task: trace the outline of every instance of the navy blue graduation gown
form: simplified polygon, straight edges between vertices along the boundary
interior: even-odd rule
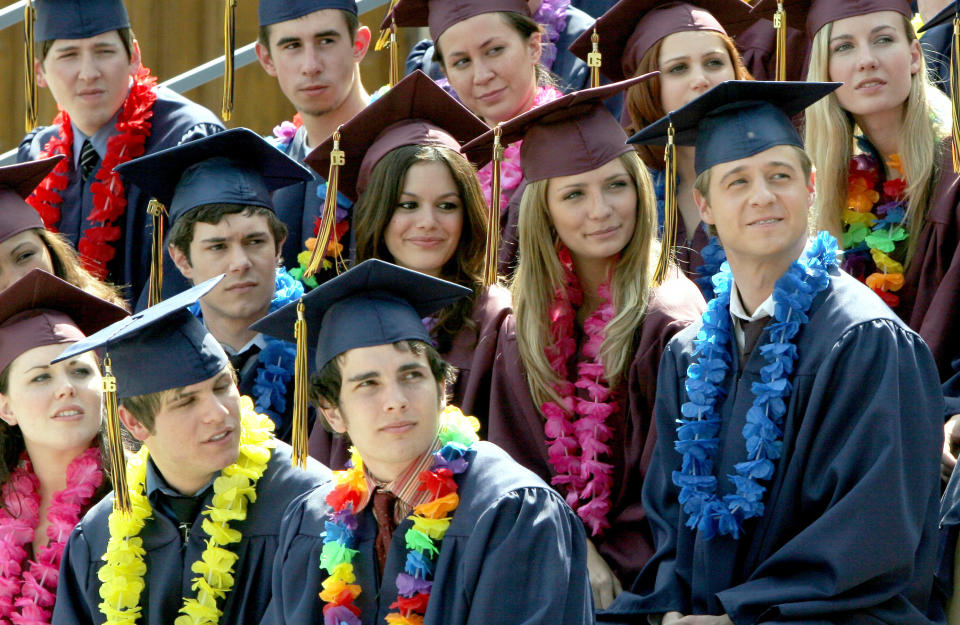
[[[723,535],[707,540],[687,527],[670,474],[680,468],[681,456],[674,448],[677,416],[686,397],[683,385],[699,323],[684,330],[669,344],[660,366],[655,414],[660,436],[642,496],[658,549],[629,592],[622,594],[598,620],[617,622],[646,622],[644,614],[677,610],[685,614],[728,614],[737,625],[760,623],[926,623],[935,562],[943,404],[935,363],[922,339],[902,323],[867,287],[839,271],[810,307],[810,320],[797,337],[798,358],[784,423],[783,454],[767,487],[764,516],[745,522],[745,535],[737,541]],[[757,348],[740,372],[735,343],[731,347],[732,368],[723,385],[727,395],[719,409],[723,421],[715,475],[727,476],[746,456],[742,431],[753,396],[750,390],[765,362]],[[732,491],[729,480],[719,477],[718,497]],[[768,341],[766,329],[758,344]]]
[[[277,216],[284,222],[288,230],[287,238],[282,248],[283,263],[286,268],[291,269],[298,267],[297,255],[305,249],[305,241],[313,236],[313,226],[316,219],[322,216],[324,198],[317,195],[318,187],[324,180],[314,172],[314,179],[308,182],[301,182],[278,189],[272,193],[272,199]],[[306,146],[306,129],[302,125],[288,145],[278,147],[301,164],[309,151]]]
[[[493,624],[512,623],[588,624],[593,622],[592,596],[587,575],[585,535],[580,522],[557,494],[532,473],[519,466],[494,444],[481,442],[470,453],[470,468],[458,477],[460,502],[443,540],[437,562],[433,590],[424,620],[425,625]],[[318,568],[328,505],[324,501],[333,484],[312,491],[290,506],[281,530],[281,545],[274,568],[273,601],[265,622],[280,624],[323,623],[323,602],[317,597],[327,573]],[[394,533],[381,581],[376,571],[374,548],[377,527],[370,505],[359,516],[357,555],[354,560],[357,583],[363,589],[355,604],[362,609],[362,622],[369,625],[381,624],[397,596],[395,581],[406,557],[404,535],[412,523],[406,518]]]
[[[281,518],[288,504],[295,498],[319,484],[328,482],[331,476],[327,468],[310,459],[306,471],[292,466],[290,447],[280,442],[274,450],[266,472],[257,485],[257,501],[249,504],[247,519],[230,525],[243,533],[242,540],[229,548],[239,556],[234,568],[235,584],[230,593],[217,604],[223,612],[220,624],[249,625],[259,623],[271,599],[271,577]],[[202,527],[203,516],[199,515],[192,528],[185,549],[176,525],[164,515],[155,512],[140,534],[146,552],[147,573],[140,603],[144,615],[138,622],[147,625],[171,625],[178,615],[184,596],[195,597],[196,593],[189,588],[195,575],[189,567],[199,559],[209,537]],[[101,584],[97,576],[109,537],[107,520],[113,505],[112,493],[89,511],[74,531],[64,552],[52,623],[59,625],[104,623],[104,617],[99,609]],[[209,505],[212,494],[211,488],[204,505]]]
[[[146,210],[151,197],[125,181],[124,185],[128,204],[123,218],[116,223],[122,227],[122,237],[115,245],[117,254],[109,266],[108,281],[127,287],[126,298],[133,304],[148,281],[151,257],[152,224]],[[153,107],[150,135],[146,138],[144,154],[149,154],[224,130],[222,123],[211,111],[165,87],[158,87],[158,96]],[[95,180],[95,174],[90,176],[85,184],[81,181],[79,168],[71,168],[68,175],[69,181],[62,193],[61,220],[55,227],[76,246],[85,229],[91,225],[87,218],[93,209],[93,197],[89,187]],[[17,157],[18,162],[36,159],[50,138],[59,131],[57,126],[39,127],[27,134],[19,147]],[[169,272],[177,273],[171,261],[166,267]]]

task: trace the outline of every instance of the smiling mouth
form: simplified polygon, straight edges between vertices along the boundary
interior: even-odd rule
[[[85,413],[81,410],[77,409],[68,409],[56,413],[54,416],[55,419],[67,419],[81,416]]]
[[[749,223],[748,226],[760,226],[774,224],[783,220],[780,218],[766,218],[768,219],[763,219],[755,221]]]
[[[856,86],[857,89],[868,89],[883,86],[886,82],[879,79],[873,79],[862,82]]]
[[[232,430],[227,430],[211,437],[204,442],[208,443],[216,443],[221,441],[228,437],[232,432]]]

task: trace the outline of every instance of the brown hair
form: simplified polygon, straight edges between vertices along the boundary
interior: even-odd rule
[[[346,23],[348,34],[351,41],[355,39],[356,34],[360,26],[360,22],[358,16],[350,11],[340,9],[339,11],[343,16]],[[270,40],[270,31],[271,25],[259,26],[258,35],[258,42],[269,51],[270,47],[269,38]]]
[[[178,387],[161,391],[131,397],[119,400],[119,404],[128,410],[135,419],[147,429],[150,433],[154,433],[156,416],[170,396],[175,394],[184,387]],[[237,381],[237,373],[229,363],[212,377],[219,377],[225,370],[229,370],[235,385]],[[129,440],[133,438],[127,432],[125,438]]]
[[[51,232],[38,227],[35,231],[50,253],[54,271],[54,275],[92,295],[124,308],[128,309],[128,305],[118,288],[99,280],[82,266],[76,252],[69,242],[63,235]]]
[[[0,421],[0,483],[6,482],[19,461],[19,457],[25,449],[25,443],[20,428],[16,426],[11,426],[4,421]],[[7,394],[9,389],[10,366],[8,365],[0,374],[0,394]]]
[[[359,263],[372,258],[395,262],[385,243],[385,233],[400,200],[407,172],[413,164],[425,162],[440,162],[446,165],[457,186],[464,210],[463,226],[455,254],[442,269],[441,277],[474,290],[472,294],[440,311],[434,331],[440,353],[446,353],[451,349],[454,338],[464,327],[476,329],[470,313],[482,287],[484,246],[486,239],[486,206],[475,171],[466,159],[447,147],[411,145],[394,149],[381,159],[373,169],[369,183],[354,207],[354,229],[356,244],[355,261]]]
[[[628,131],[631,135],[666,115],[662,107],[659,75],[652,78],[630,88],[626,93],[625,104],[631,121]],[[723,42],[733,65],[735,80],[752,80],[732,39],[724,33],[716,32]],[[648,167],[658,170],[663,170],[665,166],[663,157],[664,149],[659,146],[636,145],[635,149],[643,161]],[[663,39],[659,39],[644,55],[638,65],[635,76],[659,70],[659,57]]]
[[[287,236],[287,227],[276,215],[272,210],[265,207],[230,203],[214,203],[199,206],[189,210],[174,221],[167,238],[167,244],[174,247],[184,254],[188,262],[190,262],[190,253],[189,249],[192,242],[196,223],[218,224],[225,216],[242,213],[245,217],[256,216],[264,216],[267,221],[268,227],[273,237],[276,252],[280,251],[282,242]]]
[[[135,40],[135,36],[131,28],[127,27],[116,30],[129,59],[131,58],[133,49],[133,44]],[[41,63],[44,61],[49,51],[56,40],[46,40],[39,42]]]

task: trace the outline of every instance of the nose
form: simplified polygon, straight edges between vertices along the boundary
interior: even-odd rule
[[[100,75],[100,70],[95,60],[95,55],[84,52],[80,54],[80,71],[78,77],[79,80],[84,81],[89,81],[98,78]]]
[[[61,371],[58,377],[58,383],[56,387],[55,395],[57,399],[65,399],[76,395],[76,389],[73,382],[69,376],[65,374],[65,372]]]
[[[612,213],[613,209],[604,192],[594,192],[590,194],[590,200],[587,215],[589,219],[596,221],[604,221]]]
[[[386,384],[383,408],[387,414],[396,414],[405,412],[408,406],[408,400],[406,392],[402,385],[397,382]]]
[[[436,228],[438,223],[434,209],[430,207],[423,207],[415,213],[415,223],[417,228],[421,230],[432,230]]]
[[[496,75],[489,63],[482,59],[478,59],[473,62],[474,76],[474,83],[480,85],[487,83]]]
[[[308,45],[305,48],[301,70],[304,75],[309,76],[313,76],[321,73],[323,68],[320,54],[315,46]]]
[[[691,90],[698,93],[707,90],[710,86],[710,82],[707,78],[705,73],[701,67],[697,65],[692,68],[692,73],[690,87]]]
[[[203,421],[208,424],[218,424],[224,422],[230,414],[230,408],[222,399],[218,394],[211,390],[205,393],[204,407],[201,413]]]
[[[862,71],[875,69],[878,65],[875,54],[869,45],[861,45],[859,49],[858,66],[858,70]]]
[[[247,251],[243,245],[233,245],[229,259],[229,271],[232,273],[243,273],[249,269],[252,264]]]
[[[755,206],[766,206],[772,203],[775,199],[775,195],[767,180],[761,177],[755,182],[752,188],[752,192],[750,198],[751,204]]]

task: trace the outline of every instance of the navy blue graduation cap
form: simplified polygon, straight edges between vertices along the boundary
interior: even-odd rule
[[[635,144],[696,146],[695,169],[698,175],[715,165],[748,157],[778,145],[791,145],[802,148],[803,143],[790,118],[835,90],[841,83],[770,81],[726,81],[715,86],[701,96],[643,129],[628,139],[628,143]]]
[[[84,39],[106,32],[130,27],[130,21],[122,0],[33,0],[36,13],[36,23],[34,29],[34,40],[45,41],[59,39]]]
[[[313,12],[325,9],[336,9],[350,12],[357,16],[358,10],[355,0],[260,0],[258,7],[259,26],[262,27],[298,18]]]

